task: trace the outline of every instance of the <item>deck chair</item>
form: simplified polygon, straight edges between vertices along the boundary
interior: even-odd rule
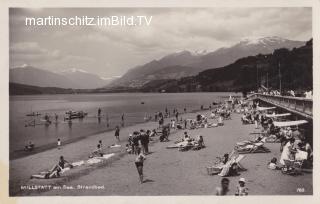
[[[240,161],[246,156],[244,155],[238,155],[240,154],[232,156],[226,164],[220,163],[218,163],[212,166],[208,167],[206,167],[208,175],[214,175],[219,174],[220,176],[224,176],[228,175],[230,168],[234,162],[237,166],[239,171],[243,171],[247,170],[240,164]]]

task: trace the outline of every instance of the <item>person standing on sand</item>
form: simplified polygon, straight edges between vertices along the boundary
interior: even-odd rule
[[[121,122],[123,128],[124,126],[124,112],[121,117],[121,121],[122,123]]]
[[[120,132],[120,130],[119,126],[116,126],[115,132],[115,136],[118,142],[120,142],[119,136]]]
[[[221,186],[217,187],[216,190],[216,194],[214,195],[221,196],[227,195],[227,194],[229,191],[229,184],[230,182],[228,178],[222,178],[221,182]]]
[[[98,144],[99,146],[100,144],[101,150],[103,146],[102,145],[102,140],[99,140]]]
[[[61,142],[60,138],[58,138],[57,143],[57,147],[60,151],[61,147]]]
[[[107,127],[109,127],[109,117],[107,113],[106,114],[106,121],[107,125],[106,123]]]
[[[141,152],[139,148],[138,153],[138,155],[135,160],[135,164],[139,175],[139,179],[141,184],[143,183],[143,165],[144,161],[146,158],[142,152]]]
[[[187,119],[184,119],[184,129],[187,129]]]

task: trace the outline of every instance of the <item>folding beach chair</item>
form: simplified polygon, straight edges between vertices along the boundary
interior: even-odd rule
[[[247,170],[240,164],[240,162],[245,156],[246,155],[241,155],[237,154],[237,155],[234,154],[226,164],[223,164],[221,159],[220,158],[220,163],[217,163],[212,166],[208,167],[206,167],[208,175],[214,175],[219,174],[220,176],[224,176],[228,175],[230,167],[235,163],[237,166],[239,171],[243,171]],[[233,154],[232,152],[231,154]]]

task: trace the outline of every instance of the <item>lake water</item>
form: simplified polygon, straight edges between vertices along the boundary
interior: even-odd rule
[[[160,111],[164,112],[166,106],[171,113],[174,107],[182,114],[184,107],[189,112],[193,110],[199,110],[201,105],[208,107],[214,101],[224,101],[231,93],[166,93],[162,94],[154,93],[114,93],[112,94],[89,94],[67,95],[43,95],[21,96],[10,96],[10,154],[10,158],[13,153],[21,152],[26,144],[31,140],[38,147],[44,147],[52,145],[56,143],[58,138],[65,142],[67,141],[71,142],[77,140],[82,137],[88,136],[102,131],[113,130],[115,126],[121,124],[121,115],[124,114],[124,125],[127,126],[138,123],[144,122],[144,118],[147,113],[154,118],[155,112]],[[81,120],[77,119],[73,120],[71,125],[64,121],[65,112],[71,110],[88,112],[88,116]],[[54,114],[58,114],[58,123],[53,123],[50,125],[44,125],[43,118],[44,114],[49,114],[54,122]],[[32,112],[39,112],[42,116],[36,117],[25,116]],[[35,119],[37,125],[33,126],[24,126]],[[99,107],[102,111],[102,116],[99,121],[97,116]],[[109,127],[107,127],[107,115],[109,119]]]

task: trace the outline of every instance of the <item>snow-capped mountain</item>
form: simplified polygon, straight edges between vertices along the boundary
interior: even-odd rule
[[[138,87],[154,79],[174,79],[194,75],[204,70],[211,68],[216,68],[228,65],[240,58],[257,55],[258,54],[265,54],[272,53],[275,49],[284,48],[291,49],[295,47],[299,47],[304,45],[305,41],[295,41],[277,37],[265,37],[263,38],[250,38],[241,40],[240,42],[230,47],[217,49],[218,50],[208,53],[205,51],[196,51],[194,54],[189,51],[184,51],[171,54],[165,56],[159,60],[154,60],[143,65],[131,69],[119,79],[113,82],[108,86],[121,86]],[[160,70],[166,70],[165,72]]]

